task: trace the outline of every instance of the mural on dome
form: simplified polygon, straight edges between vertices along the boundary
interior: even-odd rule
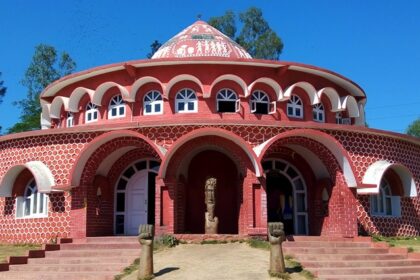
[[[152,59],[161,58],[174,58],[197,57],[220,57],[238,59],[250,59],[252,58],[248,52],[235,42],[225,35],[213,27],[202,21],[199,21],[194,24],[186,28],[160,47],[158,51],[153,55]]]

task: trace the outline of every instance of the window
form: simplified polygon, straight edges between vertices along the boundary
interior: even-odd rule
[[[197,112],[197,99],[196,95],[194,91],[190,89],[181,89],[177,94],[175,100],[176,98],[175,104],[176,108],[176,112],[180,113],[193,112]]]
[[[275,101],[271,103],[267,94],[261,91],[254,91],[251,97],[251,113],[258,114],[271,114],[275,112],[276,110],[276,103]]]
[[[382,179],[379,189],[379,194],[371,196],[371,213],[376,216],[400,216],[400,196],[392,196],[391,189],[390,185],[386,179]]]
[[[123,100],[121,95],[116,95],[118,96],[114,96],[111,100],[108,109],[108,119],[118,118],[126,116],[125,115],[125,103]]]
[[[240,100],[238,98],[237,94],[233,91],[229,89],[223,89],[218,92],[216,99],[217,101],[217,111],[220,112],[238,112],[239,110],[239,104]]]
[[[74,114],[71,112],[67,112],[66,125],[66,127],[73,127],[74,123]]]
[[[98,114],[99,114],[97,105],[93,104],[94,103],[89,102],[86,107],[85,122],[87,123],[94,122],[98,120]]]
[[[162,114],[163,110],[163,102],[162,95],[157,91],[150,91],[145,95],[144,100],[143,111],[144,115]]]
[[[35,180],[31,180],[27,186],[24,192],[24,196],[17,198],[17,209],[16,213],[17,217],[47,217],[47,212],[48,198],[46,194],[40,193],[39,194]]]
[[[337,112],[336,115],[336,123],[338,124],[342,124],[343,119],[342,114],[341,112]]]
[[[317,122],[325,122],[325,114],[324,107],[322,103],[320,103],[313,106],[313,120]]]
[[[294,95],[293,94],[287,104],[287,114],[289,117],[302,118],[303,118],[303,105],[302,101],[298,96]]]

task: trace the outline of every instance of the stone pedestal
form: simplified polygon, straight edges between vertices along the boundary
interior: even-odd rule
[[[137,279],[140,280],[147,279],[151,279],[153,276],[153,248],[154,226],[152,225],[139,225],[139,234],[138,239],[141,246],[141,251],[139,267],[138,275]]]
[[[282,223],[278,222],[279,223],[268,223],[268,234],[270,246],[270,266],[269,270],[270,274],[279,274],[285,272],[285,267],[284,258],[282,250],[282,243],[285,239],[284,227]]]

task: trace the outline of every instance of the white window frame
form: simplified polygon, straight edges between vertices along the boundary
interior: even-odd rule
[[[40,218],[48,216],[48,195],[39,192],[37,187],[36,182],[33,178],[25,188],[23,196],[17,197],[16,200],[16,218]],[[29,214],[24,210],[29,209]]]
[[[182,89],[176,94],[175,99],[175,112],[178,113],[193,113],[198,111],[198,103],[197,96],[194,90],[187,88],[183,88],[185,89]],[[178,108],[180,103],[184,103],[184,108],[183,110],[179,110]],[[189,103],[193,103],[193,109],[189,109],[188,106]]]
[[[110,101],[108,108],[108,119],[113,119],[125,117],[126,113],[126,109],[124,100],[123,100],[121,95],[115,95]],[[121,112],[121,107],[123,110],[122,114]],[[115,112],[115,115],[113,115],[113,112]]]
[[[217,112],[224,113],[235,113],[239,112],[240,108],[240,100],[236,92],[228,88],[220,89],[216,96]],[[235,104],[235,112],[224,112],[226,111],[220,112],[219,109],[219,101],[236,103]]]
[[[90,102],[86,105],[85,118],[85,123],[90,123],[98,121],[99,113],[98,106]],[[89,119],[90,116],[90,121]],[[95,117],[96,115],[96,119]]]
[[[67,128],[75,126],[74,125],[74,113],[72,112],[67,112],[66,122],[66,126]]]
[[[313,105],[313,119],[314,121],[324,123],[325,121],[325,112],[324,105],[322,103],[318,103],[318,104]]]
[[[162,95],[159,91],[153,90],[147,93],[144,97],[143,102],[143,114],[146,115],[154,115],[163,114],[163,99]],[[147,112],[146,108],[148,106],[152,107],[151,108],[151,112]],[[157,104],[158,105],[160,106],[160,111],[156,110],[156,109]]]
[[[287,104],[287,116],[290,117],[296,118],[303,119],[304,115],[303,106],[303,102],[300,97],[296,95],[292,95],[289,100]],[[289,108],[293,109],[291,114],[289,114]],[[297,114],[297,110],[299,109],[300,110],[300,114]]]
[[[379,193],[375,195],[371,195],[371,199],[370,200],[371,206],[370,208],[372,216],[387,217],[401,217],[401,207],[400,196],[393,196],[391,191],[391,187],[388,181],[384,177],[381,181],[379,189]]]
[[[276,111],[276,101],[274,101],[270,102],[270,100],[269,96],[265,92],[258,90],[257,90],[252,93],[250,104],[251,109],[251,113],[256,114],[257,108],[257,104],[266,104],[267,106],[267,114],[274,114]]]

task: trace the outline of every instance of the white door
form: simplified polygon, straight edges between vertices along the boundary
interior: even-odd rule
[[[147,214],[148,182],[148,170],[144,170],[138,172],[132,177],[130,179],[127,186],[126,199],[126,204],[127,206],[125,216],[126,221],[125,224],[125,235],[138,235],[138,229],[140,224],[147,224]]]

